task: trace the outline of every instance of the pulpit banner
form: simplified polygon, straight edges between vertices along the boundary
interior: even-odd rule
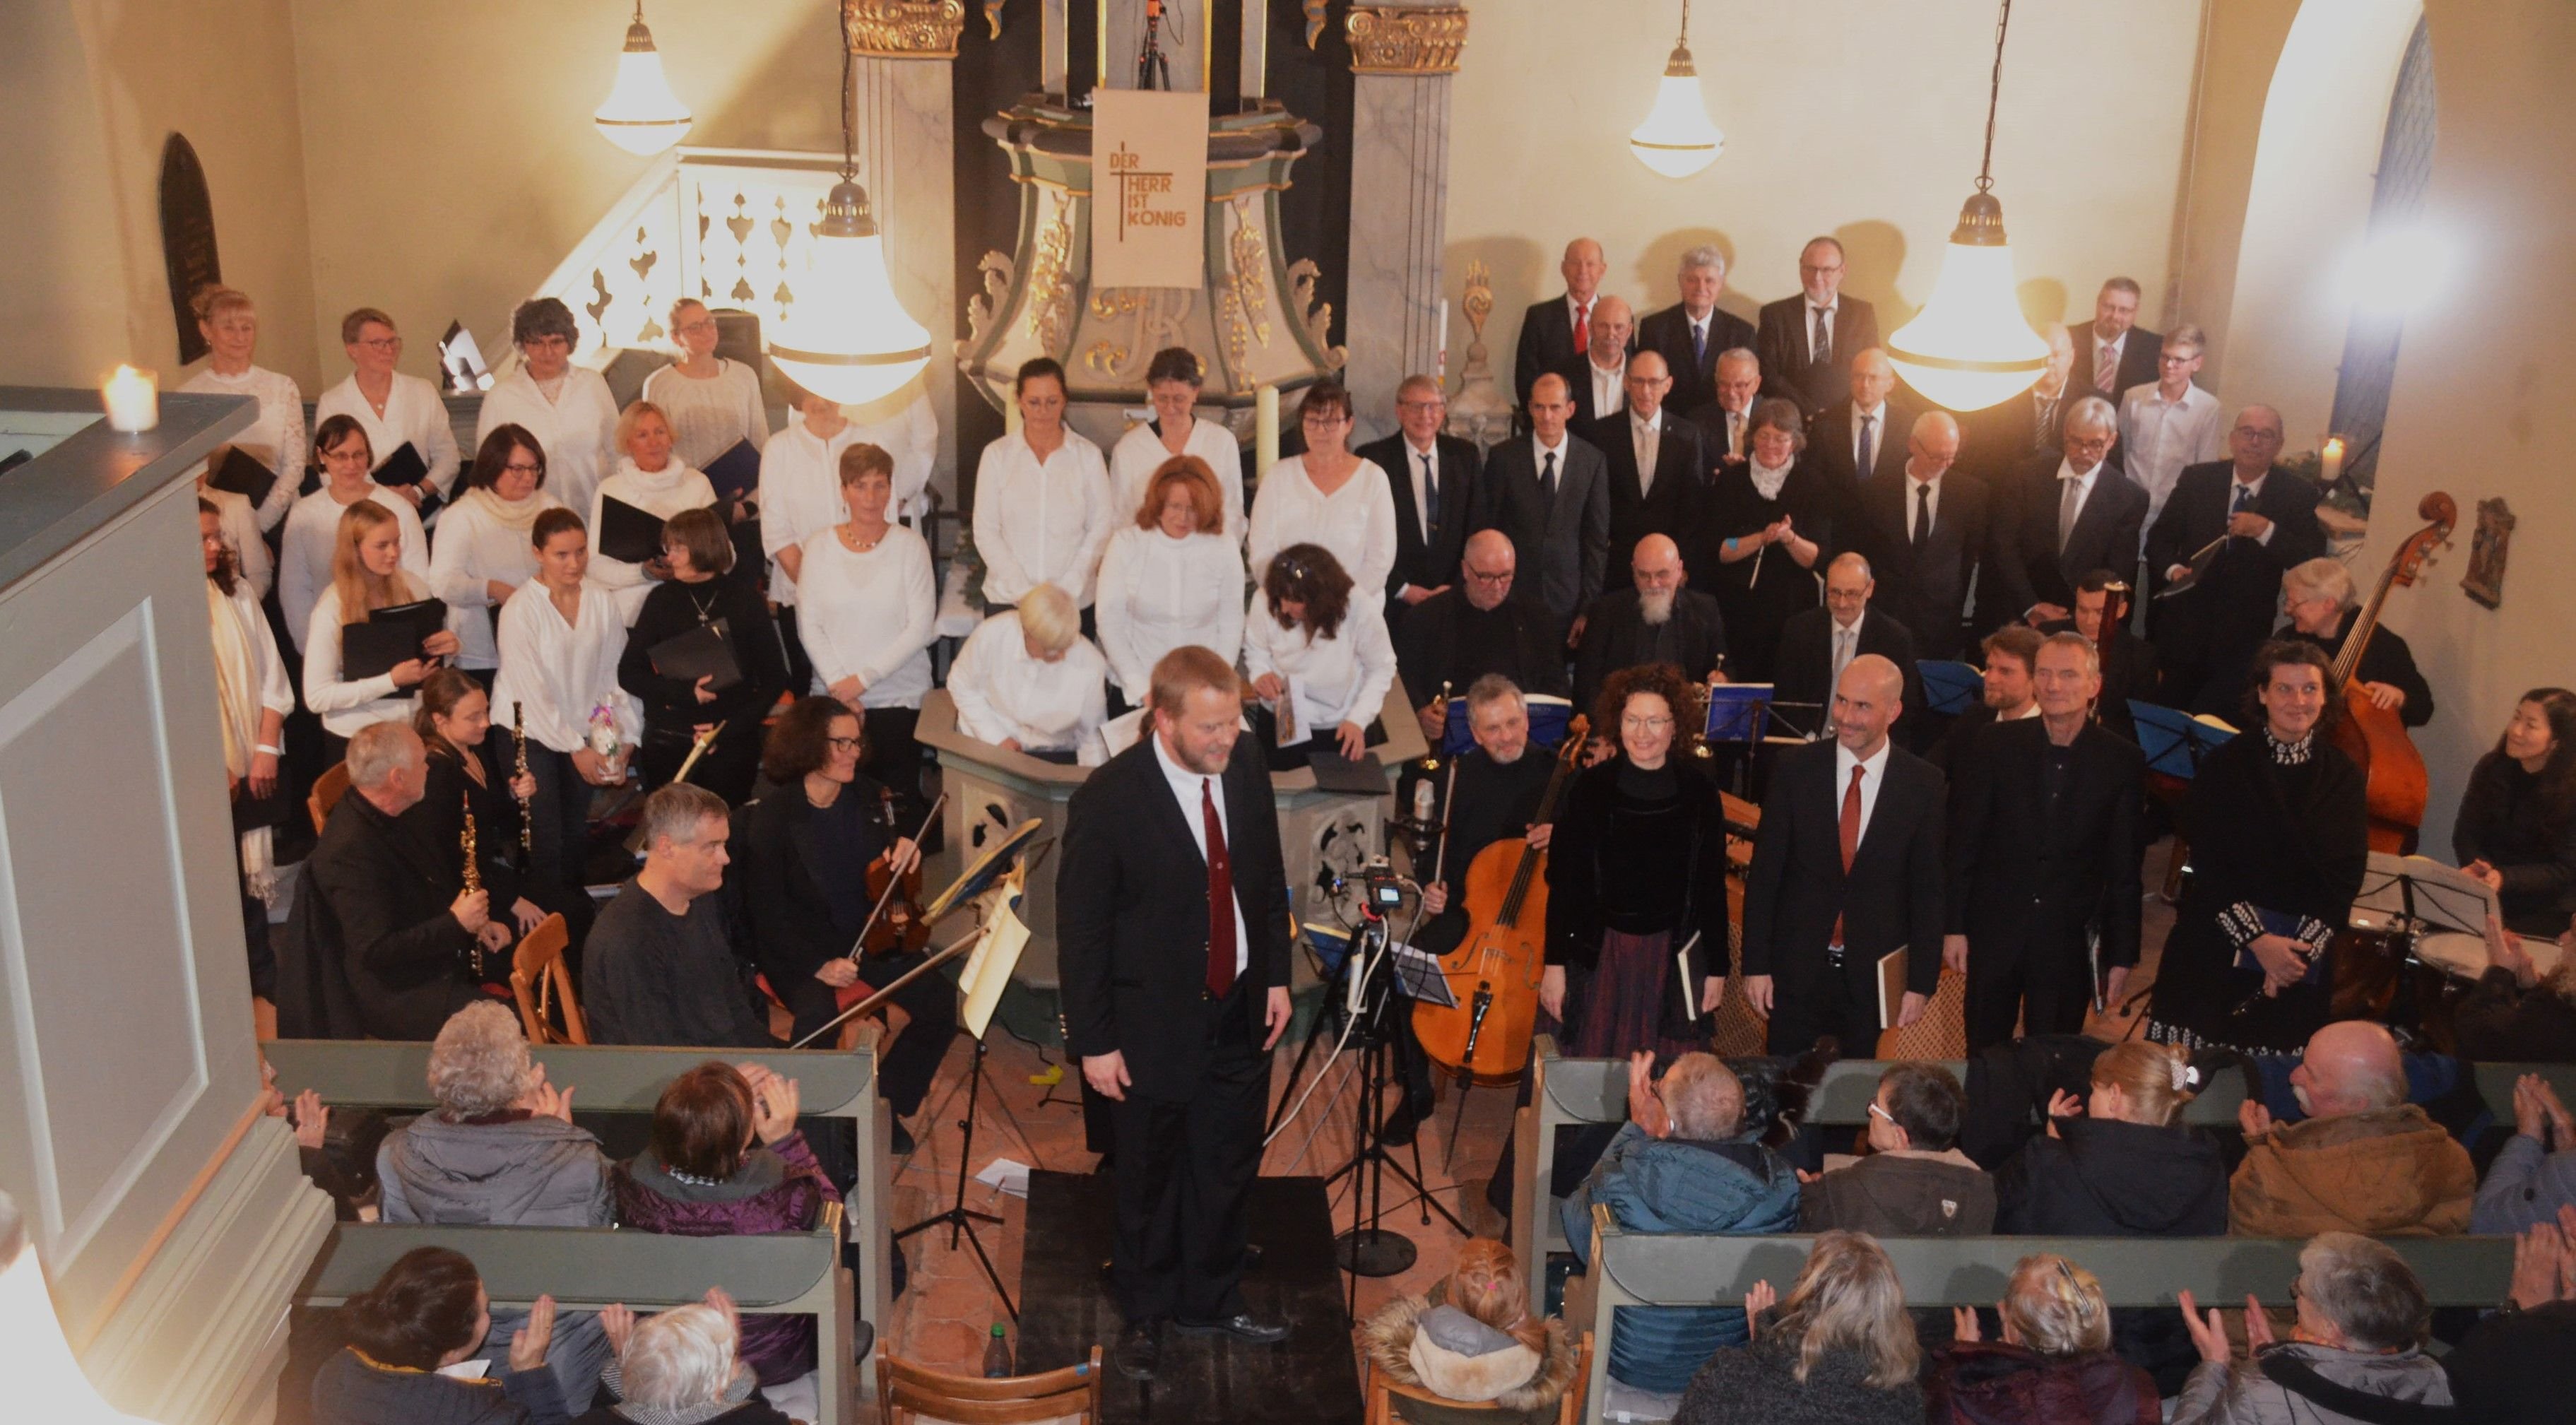
[[[1118,287],[1200,288],[1204,285],[1203,225],[1206,209],[1207,97],[1204,93],[1099,89],[1093,92],[1094,184],[1091,289]]]

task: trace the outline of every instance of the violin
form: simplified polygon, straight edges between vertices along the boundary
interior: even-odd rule
[[[862,931],[856,955],[888,955],[921,951],[928,942],[932,925],[921,902],[923,880],[919,844],[947,798],[943,792],[911,839],[917,851],[912,863],[898,879],[892,872],[893,846],[878,854],[867,867],[867,887],[874,909]],[[880,820],[890,833],[897,831],[894,792],[881,788]]]
[[[2380,709],[2358,688],[2358,671],[2391,589],[2414,585],[2437,547],[2445,545],[2458,517],[2455,500],[2445,492],[2431,491],[2419,502],[2418,517],[2427,524],[2400,544],[2353,625],[2332,667],[2332,685],[2344,691],[2344,716],[2333,726],[2332,741],[2365,773],[2370,849],[2400,854],[2412,846],[2427,808],[2429,788],[2426,764],[2396,712]]]

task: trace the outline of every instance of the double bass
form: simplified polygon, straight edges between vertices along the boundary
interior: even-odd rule
[[[1539,988],[1544,973],[1547,891],[1543,876],[1546,854],[1520,837],[1507,837],[1487,845],[1467,868],[1461,903],[1469,925],[1457,948],[1441,960],[1456,1005],[1442,1006],[1416,1001],[1413,1022],[1416,1037],[1431,1060],[1482,1085],[1516,1081],[1526,1062],[1534,1034]],[[1541,825],[1550,823],[1566,783],[1579,768],[1589,729],[1585,717],[1571,720],[1534,820]]]
[[[2344,714],[2333,729],[2333,741],[2365,774],[2370,850],[2400,853],[2411,847],[2428,806],[2428,779],[2425,764],[2396,711],[2380,710],[2356,685],[2358,671],[2391,589],[2414,585],[2437,546],[2445,545],[2458,517],[2456,503],[2446,492],[2434,491],[2424,495],[2417,512],[2426,525],[2401,543],[2353,624],[2332,667],[2332,686],[2343,690]]]

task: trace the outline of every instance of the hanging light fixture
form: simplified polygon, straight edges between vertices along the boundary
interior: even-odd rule
[[[0,1192],[0,1331],[5,1331],[11,1354],[11,1395],[28,1414],[20,1418],[72,1425],[151,1425],[147,1420],[116,1410],[98,1394],[66,1340],[20,1212],[9,1195]]]
[[[683,138],[693,122],[690,112],[669,87],[661,59],[643,17],[641,0],[637,1],[612,91],[593,116],[600,133],[616,146],[639,156],[654,156]]]
[[[845,153],[839,181],[829,192],[812,249],[810,267],[768,345],[768,354],[784,373],[805,389],[846,405],[866,404],[892,392],[920,373],[930,356],[930,335],[897,300],[888,274],[881,235],[856,174],[854,109],[850,99],[850,51],[841,35],[836,4],[834,35],[842,55],[841,110]]]
[[[1658,88],[1656,100],[1647,117],[1630,133],[1631,152],[1652,171],[1670,178],[1686,178],[1706,168],[1722,151],[1724,136],[1708,117],[1693,60],[1687,45],[1688,0],[1683,0],[1681,30]]]
[[[1885,344],[1896,371],[1918,392],[1939,405],[1958,412],[1987,408],[2030,387],[2044,370],[2049,348],[2021,315],[2000,203],[1991,194],[1991,155],[2010,0],[2003,0],[1998,27],[1983,159],[1974,194],[1966,201],[1945,253],[1942,271],[1924,308]]]

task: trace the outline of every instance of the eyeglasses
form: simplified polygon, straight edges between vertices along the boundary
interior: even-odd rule
[[[681,324],[675,329],[678,334],[687,335],[705,331],[714,331],[719,326],[711,317]]]
[[[1336,412],[1312,412],[1301,415],[1301,423],[1307,426],[1334,427],[1348,422],[1349,416]]]
[[[378,351],[398,351],[403,345],[402,339],[398,336],[381,338],[363,338],[354,344]]]
[[[827,737],[826,742],[831,749],[838,751],[856,751],[862,746],[862,739],[855,737]]]
[[[1893,1127],[1894,1121],[1892,1115],[1876,1101],[1872,1101],[1867,1106],[1868,1114],[1889,1122]]]
[[[2266,442],[2278,442],[2285,439],[2284,434],[2279,431],[2263,428],[2240,425],[2232,430],[2233,435]]]
[[[1800,269],[1802,273],[1814,275],[1822,275],[1841,272],[1844,264],[1838,263],[1824,265],[1805,263],[1801,262]]]
[[[1469,567],[1464,571],[1468,581],[1481,585],[1498,585],[1508,583],[1513,579],[1515,571],[1485,572]]]
[[[514,462],[505,463],[503,470],[507,473],[542,475],[544,468],[542,464],[519,462]]]
[[[1412,410],[1422,410],[1445,409],[1446,403],[1444,398],[1402,400],[1398,402],[1400,408]]]
[[[1674,719],[1669,716],[1637,715],[1623,715],[1621,722],[1622,729],[1631,729],[1643,731],[1657,731],[1670,728],[1674,723]]]

